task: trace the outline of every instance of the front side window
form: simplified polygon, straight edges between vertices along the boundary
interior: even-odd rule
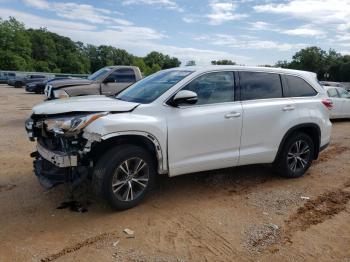
[[[120,100],[131,102],[142,103],[146,104],[152,102],[159,97],[176,84],[189,75],[194,71],[187,70],[171,70],[169,71],[161,71],[143,79],[137,82],[129,87],[119,94],[116,98]]]
[[[134,70],[125,68],[126,69],[122,68],[124,69],[119,69],[112,73],[111,75],[117,83],[129,83],[136,82],[136,78],[135,75]]]
[[[289,93],[291,97],[301,97],[314,96],[318,93],[314,90],[314,88],[310,86],[307,82],[299,77],[295,76],[286,75],[284,76],[287,83],[289,89]]]
[[[282,87],[279,74],[272,73],[254,72],[240,72],[240,81],[242,101],[243,100],[269,99],[272,98],[279,98],[283,97]]]
[[[328,96],[334,98],[338,98],[339,96],[337,90],[335,88],[331,88],[327,90],[327,92]]]
[[[197,78],[185,86],[182,90],[188,90],[192,91],[196,93],[198,97],[198,102],[194,105],[199,105],[219,103],[230,102],[234,101],[234,76],[233,72],[217,72],[213,73],[209,73],[201,76]]]

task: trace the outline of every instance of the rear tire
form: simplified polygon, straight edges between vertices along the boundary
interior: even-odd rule
[[[93,173],[93,185],[95,193],[99,194],[114,210],[125,210],[136,206],[145,198],[152,188],[155,182],[156,172],[156,164],[154,159],[150,153],[139,146],[129,145],[121,145],[110,150],[99,159]]]
[[[274,166],[276,170],[281,176],[289,178],[296,178],[300,177],[304,175],[311,165],[314,158],[314,143],[310,136],[302,132],[298,132],[293,134],[286,140],[278,157],[275,162]]]

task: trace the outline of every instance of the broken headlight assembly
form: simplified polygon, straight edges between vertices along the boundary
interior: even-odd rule
[[[83,115],[70,117],[65,117],[45,120],[44,123],[46,126],[46,130],[49,132],[54,132],[55,134],[64,135],[75,135],[79,133],[87,126],[99,118],[104,116],[108,114],[108,112],[102,112],[100,113],[96,113],[87,115]]]

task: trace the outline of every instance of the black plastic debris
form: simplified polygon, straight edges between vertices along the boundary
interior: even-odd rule
[[[57,208],[58,209],[68,209],[75,212],[83,213],[88,211],[89,210],[80,203],[80,202],[74,200],[72,201],[66,201],[61,203]]]

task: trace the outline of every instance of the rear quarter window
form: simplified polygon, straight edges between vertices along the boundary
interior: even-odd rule
[[[318,95],[315,89],[303,79],[299,77],[295,76],[288,75],[284,75],[284,78],[286,83],[288,87],[289,95],[289,97],[306,97]]]
[[[242,100],[253,100],[260,99],[279,98],[283,97],[282,87],[279,74],[274,73],[254,72],[240,72],[239,75],[240,75],[241,97]]]

